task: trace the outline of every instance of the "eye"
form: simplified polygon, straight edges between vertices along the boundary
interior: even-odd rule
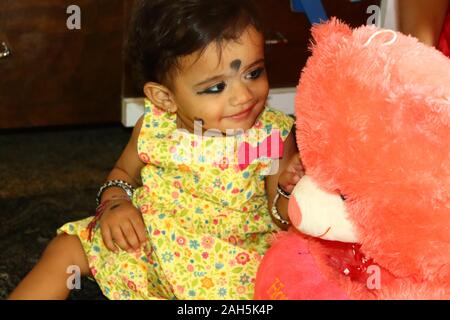
[[[342,191],[338,189],[338,190],[335,191],[335,193],[339,195],[342,200],[345,201],[347,200],[347,196],[346,196],[341,192]]]
[[[248,73],[245,77],[245,78],[250,80],[254,80],[260,77],[263,72],[264,72],[264,68],[262,67],[260,67]]]
[[[226,86],[225,82],[220,82],[222,83],[217,84],[206,89],[200,92],[198,92],[199,95],[204,94],[217,94],[222,92],[226,87]]]

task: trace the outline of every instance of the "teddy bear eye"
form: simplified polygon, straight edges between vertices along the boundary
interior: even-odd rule
[[[336,193],[339,194],[339,195],[344,202],[345,200],[346,202],[347,198],[345,195],[344,196],[340,190],[336,190]]]
[[[347,198],[338,188],[335,192],[335,194],[338,194],[344,202],[345,200],[346,202]]]

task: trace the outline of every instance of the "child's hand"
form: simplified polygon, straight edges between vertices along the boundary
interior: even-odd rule
[[[122,249],[131,253],[132,252],[139,249],[142,244],[146,241],[146,229],[140,211],[132,205],[132,203],[126,200],[115,200],[110,203],[102,215],[100,221],[100,227],[104,243],[108,249],[114,252],[118,252],[116,244]]]
[[[294,154],[285,170],[280,174],[278,182],[279,186],[286,192],[291,193],[296,185],[300,179],[304,174],[304,169],[300,159],[299,153]]]

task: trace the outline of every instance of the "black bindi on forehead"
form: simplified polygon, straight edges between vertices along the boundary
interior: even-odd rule
[[[241,66],[242,62],[242,61],[238,59],[237,59],[233,61],[232,61],[230,65],[231,69],[232,69],[237,72],[237,70],[238,72]]]

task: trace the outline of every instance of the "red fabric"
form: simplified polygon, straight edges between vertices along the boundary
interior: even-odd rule
[[[281,232],[268,251],[265,255],[258,270],[255,285],[255,300],[347,300],[349,298],[344,289],[340,287],[338,281],[331,280],[326,273],[322,272],[314,256],[310,251],[310,240],[302,235],[296,230],[292,228],[287,232]],[[333,253],[337,252],[341,255],[342,248],[337,248]],[[328,244],[334,249],[333,244],[323,241]],[[339,261],[339,256],[335,258]],[[339,268],[343,265],[339,264]]]
[[[438,46],[438,49],[441,51],[450,58],[450,7],[447,14],[447,15],[441,35]]]

